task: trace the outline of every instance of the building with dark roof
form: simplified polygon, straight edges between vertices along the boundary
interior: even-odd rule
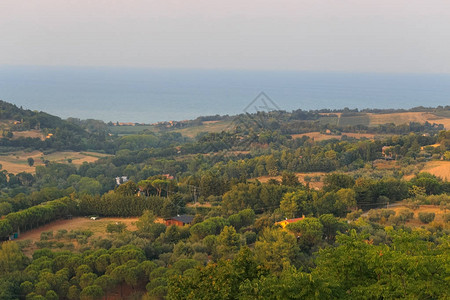
[[[188,215],[177,215],[179,216],[172,217],[165,220],[165,225],[168,226],[174,225],[178,226],[182,226],[191,224],[194,218],[194,216]]]

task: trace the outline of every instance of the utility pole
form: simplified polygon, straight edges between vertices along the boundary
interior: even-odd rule
[[[194,186],[193,188],[194,198],[194,205],[197,201],[197,187]]]

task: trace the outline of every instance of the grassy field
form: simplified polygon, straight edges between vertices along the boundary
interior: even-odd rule
[[[31,242],[29,247],[25,248],[25,253],[30,254],[34,252],[37,248],[35,242],[40,242],[41,233],[52,231],[56,234],[58,230],[66,230],[69,232],[72,230],[90,230],[93,234],[91,239],[97,237],[103,237],[107,236],[106,228],[108,224],[119,222],[125,223],[127,230],[133,231],[137,229],[134,223],[139,219],[137,218],[101,218],[96,220],[92,220],[87,217],[78,217],[68,220],[59,220],[29,231],[22,233],[16,241],[23,241],[28,240]],[[80,246],[74,240],[68,240],[67,242],[72,242],[77,250]]]
[[[20,151],[5,153],[0,156],[0,163],[2,166],[2,170],[6,170],[10,173],[16,174],[22,172],[35,173],[35,166],[44,165],[44,160],[61,163],[67,163],[70,158],[73,165],[80,165],[84,162],[95,162],[100,158],[110,155],[92,152],[73,152],[69,151],[61,152],[56,152],[46,155],[39,151],[28,152]],[[27,161],[28,158],[34,158],[34,165],[30,167]]]
[[[393,123],[397,125],[406,124],[410,122],[414,122],[423,123],[427,122],[432,123],[443,124],[446,129],[450,128],[450,118],[448,117],[440,116],[432,113],[416,112],[407,112],[403,113],[381,114],[375,114],[369,113],[370,123],[371,126],[381,125],[379,124]]]
[[[43,155],[43,153],[39,151],[28,152],[20,151],[15,152],[7,153],[0,155],[0,163],[2,166],[2,170],[6,170],[10,173],[16,174],[21,172],[25,172],[34,173],[36,165],[43,165],[41,158]],[[29,166],[27,160],[29,158],[33,158],[35,162],[32,167]]]
[[[192,138],[196,137],[199,133],[206,132],[219,132],[224,131],[228,129],[232,126],[232,121],[230,120],[226,120],[228,121],[208,122],[203,122],[203,124],[199,126],[194,126],[186,128],[173,130],[175,131],[173,132],[178,132],[185,136]]]
[[[450,161],[430,161],[426,163],[421,171],[422,172],[427,172],[432,174],[445,180],[450,180]]]
[[[399,169],[402,167],[396,163],[398,162],[396,161],[387,161],[383,159],[378,159],[374,161],[373,165],[375,169],[380,170],[392,170]]]
[[[419,209],[413,210],[414,214],[414,218],[411,220],[406,222],[406,225],[412,227],[417,227],[425,225],[419,220],[418,215],[421,212],[430,212],[435,213],[435,222],[440,222],[445,223],[443,219],[443,216],[445,212],[438,207],[440,206],[430,205],[420,205]],[[391,207],[389,209],[393,210],[397,213],[401,210],[407,208],[406,206],[400,205],[401,206]]]
[[[109,155],[100,153],[92,152],[76,152],[67,151],[63,152],[56,152],[48,155],[44,155],[44,160],[48,160],[53,162],[64,163],[68,161],[68,159],[72,159],[72,163],[76,165],[80,165],[84,163],[84,162],[88,162],[88,163],[97,161],[99,158],[104,157],[111,156]]]
[[[342,126],[353,125],[357,125],[376,126],[389,123],[393,123],[397,125],[407,124],[410,122],[426,123],[424,122],[443,124],[446,129],[450,129],[450,111],[444,111],[435,113],[421,112],[408,112],[398,113],[380,114],[370,113],[351,116],[346,116],[345,114],[335,113],[336,117],[329,116],[329,114],[322,114],[323,116],[318,120],[322,124],[330,124]]]
[[[325,115],[318,119],[319,124],[323,125],[324,124],[328,124],[337,126],[339,121],[339,117],[335,116],[331,116]]]
[[[305,184],[306,186],[307,182],[305,181],[305,177],[310,176],[313,180],[314,181],[309,182],[309,186],[314,189],[321,189],[323,186],[323,176],[327,173],[321,172],[312,172],[310,173],[295,173],[300,183]],[[265,183],[267,182],[271,179],[275,179],[279,181],[281,181],[281,176],[262,176],[254,179],[258,179],[261,183]],[[319,181],[314,180],[314,177],[320,177]]]
[[[200,133],[205,132],[220,132],[227,129],[232,125],[232,121],[229,120],[225,121],[206,121],[201,124],[203,125],[196,126],[192,126],[180,129],[167,129],[167,132],[178,132],[187,137],[194,138]],[[145,130],[148,130],[154,132],[160,132],[162,131],[155,126],[151,125],[145,125],[141,126],[113,126],[109,127],[110,131],[114,134],[118,134],[119,136],[124,135],[137,134]]]
[[[446,111],[440,111],[433,113],[435,115],[439,117],[448,118],[450,118],[450,110]]]
[[[342,114],[338,121],[338,126],[348,126],[361,125],[370,126],[371,122],[370,117],[366,114],[357,115],[353,116],[347,116],[343,114]]]
[[[13,132],[13,136],[12,139],[27,138],[40,138],[41,140],[45,140],[45,137],[41,130],[29,130],[27,131],[17,131]]]

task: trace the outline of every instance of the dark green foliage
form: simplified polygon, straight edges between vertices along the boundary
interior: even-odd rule
[[[95,196],[85,195],[80,197],[80,209],[83,214],[87,215],[91,215],[95,214],[103,216],[140,216],[144,210],[150,210],[159,215],[162,213],[165,199],[157,196],[151,196],[149,197],[133,195],[124,195],[113,191],[102,196]]]
[[[206,220],[200,223],[198,223],[194,225],[190,228],[190,232],[193,236],[198,238],[201,239],[209,235],[218,235],[224,227],[228,225],[228,221],[225,219],[221,217],[215,217],[207,219]]]
[[[327,191],[336,191],[340,189],[351,188],[355,185],[355,180],[351,176],[344,174],[335,173],[331,174],[327,174],[324,179],[324,189]]]
[[[245,209],[236,214],[231,215],[228,219],[228,222],[237,230],[241,229],[242,228],[253,224],[255,220],[255,214],[253,210],[251,209]]]
[[[418,217],[420,221],[427,224],[431,222],[435,219],[435,213],[429,212],[419,212]]]
[[[111,223],[107,225],[106,231],[109,233],[113,233],[115,232],[120,233],[124,231],[126,227],[127,226],[123,223],[121,222],[117,222],[115,223]]]
[[[8,214],[0,223],[0,229],[3,229],[3,234],[9,234],[13,231],[19,229],[24,231],[47,223],[54,220],[66,217],[68,215],[75,215],[78,213],[77,204],[74,200],[69,199],[68,196],[60,199],[48,202],[17,212]],[[7,229],[11,230],[8,233]]]

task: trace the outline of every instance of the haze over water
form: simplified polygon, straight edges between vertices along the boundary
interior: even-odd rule
[[[202,115],[229,114],[239,114],[263,90],[282,110],[336,108],[409,108],[419,106],[429,106],[450,105],[450,74],[402,74],[318,72],[182,70],[158,69],[51,67],[10,67],[0,67],[0,99],[34,110],[41,110],[64,118],[73,117],[84,119],[91,118],[109,121],[153,123],[158,121],[192,119]]]

